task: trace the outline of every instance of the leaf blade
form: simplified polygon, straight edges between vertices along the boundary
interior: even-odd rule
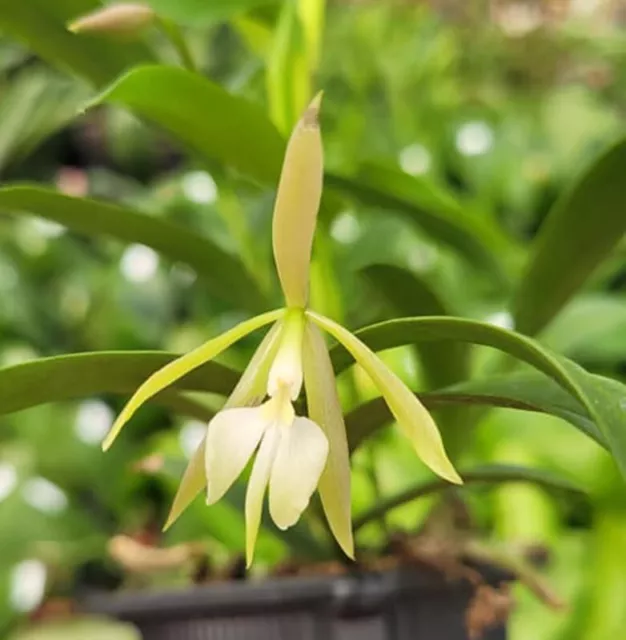
[[[507,482],[529,482],[550,489],[580,493],[585,493],[578,485],[557,475],[544,470],[508,465],[486,465],[475,469],[464,470],[461,474],[464,479],[464,486],[480,483],[491,484],[499,484]],[[354,523],[355,531],[386,514],[390,511],[407,503],[438,491],[450,489],[450,485],[439,479],[435,479],[428,482],[421,482],[396,495],[384,500],[357,518]]]
[[[423,340],[455,340],[493,347],[529,364],[548,376],[579,401],[605,437],[623,475],[626,476],[626,430],[624,426],[626,419],[626,387],[613,381],[589,374],[573,362],[555,355],[531,338],[485,323],[458,318],[436,317],[423,317],[394,320],[367,327],[357,332],[358,338],[375,351],[386,349]],[[331,355],[335,369],[340,371],[350,364],[350,357],[337,348],[332,348]]]
[[[123,75],[92,101],[89,106],[94,106],[105,102],[124,106],[140,116],[160,126],[202,157],[211,160],[217,160],[231,166],[243,175],[265,185],[273,186],[278,182],[285,145],[283,138],[258,106],[230,94],[207,79],[180,68],[150,65],[135,68]]]
[[[540,374],[532,372],[522,372],[490,378],[470,380],[436,390],[419,393],[419,398],[426,407],[431,410],[451,405],[461,408],[463,406],[487,406],[547,413],[570,423],[601,446],[607,449],[606,439],[591,420],[583,406],[554,382]],[[375,398],[352,410],[346,417],[346,423],[351,451],[355,450],[363,441],[393,419],[382,398]]]
[[[44,358],[0,369],[0,415],[12,413],[43,404],[108,393],[129,394],[152,373],[177,358],[178,354],[144,351],[104,351],[82,353]],[[174,385],[172,389],[183,389],[193,391],[204,391],[225,395],[229,394],[237,383],[238,374],[229,368],[214,362],[207,362]]]
[[[540,232],[530,261],[516,291],[512,304],[516,328],[523,333],[534,335],[546,326],[585,282],[595,269],[622,238],[626,230],[626,193],[623,188],[623,177],[626,171],[626,138],[607,150],[556,204],[549,214]]]
[[[505,280],[504,269],[491,247],[499,248],[498,254],[511,249],[510,244],[490,228],[467,216],[456,201],[448,195],[439,194],[429,185],[399,171],[382,167],[366,167],[354,177],[326,173],[325,183],[328,187],[365,205],[394,210],[436,241],[453,249],[465,258],[467,262],[480,271],[491,275],[496,282],[503,284]]]
[[[32,214],[52,220],[78,231],[90,234],[107,234],[125,242],[132,242],[146,245],[174,260],[191,266],[205,281],[208,289],[214,294],[236,305],[252,311],[257,311],[265,307],[263,299],[254,282],[238,260],[225,252],[207,238],[201,237],[176,224],[139,213],[127,207],[92,199],[70,197],[45,188],[23,184],[0,188],[0,209],[8,210],[17,215]]]
[[[399,316],[412,316],[449,315],[447,307],[434,290],[427,282],[405,269],[388,264],[372,264],[361,270],[362,275],[376,287],[378,293],[389,302]],[[415,345],[424,364],[426,380],[430,388],[437,388],[457,382],[465,378],[468,372],[468,356],[467,345],[452,342],[432,348],[427,342]]]
[[[42,58],[63,70],[72,72],[95,86],[102,86],[111,81],[126,69],[133,65],[148,62],[152,59],[152,55],[146,47],[138,43],[117,43],[105,39],[75,35],[67,30],[66,24],[74,18],[87,13],[101,5],[95,0],[29,0],[29,2],[13,2],[9,0],[3,0],[0,4],[0,26],[5,33],[25,43]]]
[[[227,19],[244,12],[261,6],[274,4],[278,0],[212,0],[208,2],[204,0],[149,0],[148,4],[161,15],[184,24],[196,27],[210,24],[215,21]]]
[[[311,311],[307,311],[308,317],[342,344],[366,372],[380,391],[397,421],[403,433],[411,443],[420,459],[433,471],[451,482],[462,483],[445,451],[440,433],[430,414],[397,376],[362,341],[340,325],[325,317]]]

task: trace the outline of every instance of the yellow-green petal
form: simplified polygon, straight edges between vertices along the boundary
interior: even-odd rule
[[[272,363],[278,347],[282,325],[282,320],[278,320],[272,327],[261,342],[233,391],[224,405],[224,409],[260,404],[265,395],[269,369]],[[164,529],[165,531],[173,524],[199,493],[205,489],[207,483],[205,469],[205,452],[206,438],[203,439],[192,457],[184,473],[171,507]]]
[[[272,519],[279,528],[284,530],[294,525],[308,505],[311,497],[317,486],[326,463],[328,452],[328,441],[321,427],[307,417],[295,417],[291,423],[279,425],[280,437],[272,467],[269,485],[269,509]]]
[[[217,337],[210,340],[194,350],[171,362],[151,375],[137,390],[123,409],[103,443],[103,449],[107,451],[125,424],[142,404],[165,388],[169,386],[192,370],[210,360],[244,336],[261,327],[277,319],[284,313],[281,309],[260,315],[239,324]]]
[[[437,474],[452,483],[461,484],[462,481],[446,454],[439,431],[431,415],[412,392],[408,388],[380,359],[380,358],[347,329],[327,318],[313,312],[307,312],[308,316],[319,326],[330,334],[345,347],[370,377],[384,398],[404,435],[409,439],[421,460]]]
[[[235,388],[226,401],[223,409],[246,406],[254,406],[260,404],[266,395],[269,372],[281,342],[284,324],[281,317],[270,329],[259,345],[239,380]]]
[[[222,498],[242,472],[257,448],[266,429],[272,424],[273,414],[267,410],[267,404],[260,407],[250,407],[226,409],[217,413],[208,425],[205,448],[205,467],[207,483],[207,504],[213,504]]]
[[[354,558],[354,546],[351,519],[351,488],[349,450],[342,410],[339,400],[334,373],[324,338],[317,327],[309,322],[306,329],[304,351],[304,377],[309,417],[322,427],[329,443],[329,451],[326,465],[319,482],[318,488],[324,510],[330,529],[341,548],[348,557]]]
[[[258,451],[250,476],[246,495],[245,508],[246,530],[246,562],[249,567],[252,562],[262,514],[263,500],[269,480],[273,462],[280,437],[279,426],[273,425],[266,431]]]
[[[322,190],[323,162],[323,152],[318,119],[321,97],[321,93],[315,97],[298,122],[288,142],[278,188],[273,217],[273,245],[274,257],[287,305],[293,307],[305,307],[308,296],[309,269],[313,239]]]

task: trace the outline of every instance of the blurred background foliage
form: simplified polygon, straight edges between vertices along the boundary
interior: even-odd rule
[[[335,186],[358,175],[364,188],[374,189],[385,172],[428,210],[461,217],[489,251],[490,265],[462,240],[446,242],[412,223],[411,213],[382,200],[339,199],[332,215],[322,217],[315,251],[313,305],[354,328],[396,315],[457,315],[512,328],[512,301],[535,237],[555,202],[602,151],[621,139],[626,105],[626,10],[620,0],[484,0],[277,2],[206,3],[207,14],[185,13],[194,3],[160,1],[151,4],[180,22],[195,65],[216,84],[263,106],[281,133],[287,134],[314,89],[324,88],[323,132],[327,167]],[[89,588],[114,587],[129,579],[110,555],[112,537],[122,532],[144,543],[203,542],[214,572],[234,562],[243,546],[243,520],[236,496],[207,510],[200,499],[162,540],[159,532],[184,463],[203,433],[204,422],[179,418],[156,404],[144,409],[106,457],[98,446],[123,400],[114,394],[32,408],[0,417],[0,622],[3,638],[25,616],[40,616],[46,595],[70,597]],[[71,196],[90,196],[119,203],[206,236],[225,254],[237,257],[261,297],[278,301],[269,245],[273,191],[251,184],[229,169],[186,154],[173,138],[116,105],[82,111],[90,98],[133,61],[165,60],[177,65],[176,50],[156,29],[119,49],[129,54],[96,71],[86,63],[75,77],[46,50],[14,35],[22,14],[0,7],[0,174],[2,183],[38,181]],[[0,309],[0,364],[5,367],[56,354],[105,350],[186,350],[256,310],[257,302],[242,296],[221,297],[195,272],[142,245],[75,231],[48,219],[24,215],[0,203]],[[559,420],[543,414],[499,409],[484,414],[474,430],[464,429],[464,413],[447,418],[456,421],[455,456],[470,463],[508,463],[556,471],[588,489],[589,499],[568,498],[525,483],[466,491],[475,527],[495,542],[546,551],[545,575],[570,608],[555,613],[520,587],[511,625],[511,640],[601,640],[619,637],[626,625],[626,514],[623,488],[608,453]],[[538,339],[593,371],[626,382],[626,245],[615,238],[616,248]],[[353,459],[354,513],[357,518],[375,501],[402,491],[429,475],[393,429],[378,433]],[[384,355],[416,390],[454,382],[429,370],[426,348],[420,362],[411,348],[399,348]],[[389,512],[384,527],[414,532],[432,508],[431,497]],[[258,544],[260,566],[269,566],[286,558],[286,543],[269,527]],[[374,393],[359,373],[342,376],[342,399],[348,408]],[[466,369],[479,376],[493,369],[495,357],[487,348],[473,348]],[[60,1],[57,9],[65,22],[99,3]],[[237,370],[246,362],[255,339],[219,359]],[[378,521],[361,529],[360,543],[377,547],[385,536]],[[184,570],[151,581],[185,581]],[[23,1],[25,15],[43,3]],[[208,397],[208,409],[218,407],[219,398]],[[403,175],[418,178],[406,186]]]

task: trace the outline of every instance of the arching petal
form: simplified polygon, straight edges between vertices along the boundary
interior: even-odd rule
[[[268,372],[278,347],[282,321],[278,320],[267,333],[247,366],[238,383],[224,405],[224,409],[247,406],[253,406],[259,404],[264,397],[267,384]],[[205,452],[206,441],[205,437],[192,457],[180,483],[164,528],[165,531],[172,525],[193,500],[207,486],[206,477]]]
[[[224,405],[223,409],[257,405],[262,402],[266,394],[269,372],[279,347],[284,326],[283,318],[274,323],[258,347],[245,369],[237,384]]]
[[[396,374],[387,367],[377,355],[348,330],[335,322],[319,314],[310,311],[306,312],[310,319],[340,342],[366,372],[380,391],[403,433],[410,441],[421,460],[437,474],[453,483],[462,484],[462,480],[446,454],[440,433],[433,419],[427,410]]]
[[[309,502],[312,494],[317,486],[326,463],[328,452],[328,441],[321,428],[309,418],[297,417],[290,426],[280,424],[281,435],[271,473],[269,496],[269,505],[271,517],[280,529],[286,529],[296,523]]]
[[[246,529],[246,561],[248,567],[252,563],[256,541],[261,520],[264,495],[269,479],[280,436],[279,428],[274,425],[268,428],[262,441],[249,479],[245,505]]]
[[[264,433],[272,421],[272,416],[265,405],[255,408],[239,408],[229,409],[219,412],[209,423],[205,447],[205,463],[207,483],[207,504],[212,504],[218,501],[226,492],[241,473],[259,444]]]
[[[142,404],[162,390],[184,376],[192,370],[210,360],[244,336],[259,328],[276,320],[285,312],[281,309],[257,316],[241,323],[190,352],[171,362],[151,375],[137,390],[123,409],[105,439],[102,446],[105,451],[109,448],[125,424]]]

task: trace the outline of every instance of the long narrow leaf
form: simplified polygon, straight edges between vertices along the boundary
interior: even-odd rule
[[[584,406],[589,418],[595,423],[608,443],[609,449],[615,458],[622,473],[626,477],[626,414],[625,409],[626,389],[623,385],[589,373],[571,361],[556,355],[531,338],[481,322],[456,318],[427,317],[401,319],[370,326],[357,332],[359,339],[376,351],[421,341],[454,340],[493,347],[531,365],[551,378]],[[337,347],[331,352],[336,370],[341,370],[351,363],[351,359],[345,351]]]
[[[368,266],[361,271],[364,277],[376,287],[376,292],[384,299],[388,301],[394,312],[394,316],[412,317],[416,316],[449,315],[447,307],[434,290],[426,281],[404,269],[392,265],[377,264]],[[430,388],[437,388],[457,382],[467,377],[469,363],[467,345],[456,342],[449,342],[434,346],[424,341],[416,345],[423,363],[425,378]]]
[[[626,172],[626,139],[619,142],[600,157],[564,197],[558,201],[546,220],[538,238],[525,274],[520,283],[513,302],[515,325],[520,332],[532,335],[542,330],[555,316],[620,241],[626,231],[626,190],[623,185]]]
[[[473,406],[488,406],[546,413],[565,420],[602,446],[607,447],[606,439],[589,416],[583,405],[554,382],[541,374],[533,372],[522,372],[490,378],[471,380],[447,387],[418,394],[419,398],[426,407],[431,410],[454,405],[459,411],[466,410]],[[363,441],[379,429],[394,420],[383,398],[375,398],[351,411],[346,417],[346,424],[351,450],[355,450]],[[609,387],[614,387],[616,393],[624,392],[618,383],[605,379],[602,383]]]
[[[325,176],[325,185],[365,206],[371,206],[395,211],[417,226],[436,241],[452,248],[475,267],[489,274],[498,283],[504,282],[504,268],[497,254],[513,251],[509,242],[480,220],[469,217],[452,197],[436,192],[433,187],[397,170],[381,167],[364,167],[360,173],[352,177],[329,174]]]
[[[191,266],[203,279],[208,289],[218,297],[251,311],[260,311],[265,305],[257,286],[238,260],[225,252],[209,240],[170,222],[141,214],[131,209],[114,204],[91,199],[70,197],[42,187],[26,185],[18,185],[0,188],[0,210],[9,211],[15,214],[37,215],[58,222],[75,230],[93,235],[106,234],[125,242],[133,242],[147,245],[171,259]]]
[[[181,23],[195,27],[211,24],[215,21],[230,18],[240,13],[265,5],[275,4],[279,0],[148,0],[148,4],[154,8],[159,14]]]
[[[40,359],[0,369],[0,415],[15,412],[46,403],[55,402],[108,393],[129,394],[154,372],[175,359],[179,355],[163,352],[104,351],[100,352],[74,354]],[[227,396],[236,385],[238,374],[225,366],[214,362],[207,362],[173,385],[173,390],[204,391]]]
[[[465,487],[475,484],[498,484],[514,482],[523,482],[537,484],[547,489],[579,493],[583,493],[582,488],[568,480],[544,470],[506,465],[491,465],[462,471]],[[394,509],[402,506],[412,501],[436,492],[450,489],[450,484],[438,479],[427,482],[423,482],[411,487],[400,493],[384,500],[357,518],[354,523],[355,532],[367,524],[378,519]]]
[[[183,69],[163,66],[146,66],[134,69],[120,78],[95,99],[92,104],[111,103],[126,107],[143,118],[160,126],[200,156],[213,161],[217,160],[235,169],[248,178],[273,187],[278,183],[285,146],[285,141],[259,107],[240,98],[233,96],[207,79]]]
[[[98,0],[30,0],[22,2],[10,0],[0,0],[0,29],[3,33],[24,43],[46,61],[63,70],[68,71],[96,86],[101,86],[111,81],[126,69],[138,64],[149,62],[153,56],[146,47],[138,43],[121,43],[87,35],[77,35],[68,31],[66,26],[71,20],[100,6]]]

